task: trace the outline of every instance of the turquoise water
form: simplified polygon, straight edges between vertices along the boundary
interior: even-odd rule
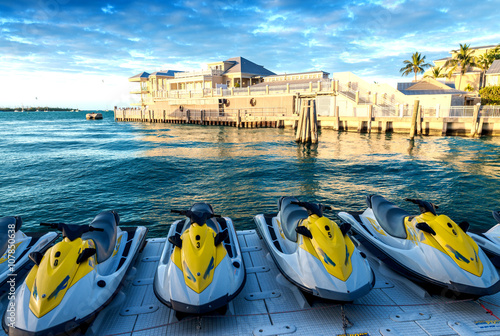
[[[495,224],[490,210],[500,209],[500,138],[424,137],[415,139],[415,147],[410,151],[407,136],[394,134],[360,134],[322,130],[318,146],[298,146],[294,141],[294,132],[290,129],[238,129],[230,127],[113,122],[113,112],[103,112],[104,120],[85,120],[85,112],[34,112],[26,113],[0,112],[0,216],[21,215],[27,228],[37,229],[40,221],[57,221],[80,224],[87,223],[100,211],[114,209],[121,215],[122,225],[147,225],[150,229],[150,236],[165,236],[169,225],[175,218],[170,212],[170,208],[185,209],[195,202],[206,201],[211,203],[217,213],[233,218],[237,229],[254,228],[253,216],[259,213],[276,211],[276,200],[283,195],[295,195],[304,200],[323,202],[339,210],[362,210],[365,206],[364,199],[367,194],[379,193],[412,212],[418,212],[417,207],[402,200],[406,197],[426,199],[440,205],[439,212],[448,214],[456,223],[467,219],[475,229],[485,229]]]

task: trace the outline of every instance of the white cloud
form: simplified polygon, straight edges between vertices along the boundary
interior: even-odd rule
[[[107,6],[100,8],[102,9],[100,10],[106,14],[113,14],[117,11],[114,10],[114,6],[108,4]]]
[[[35,45],[37,44],[33,42],[26,38],[18,36],[9,36],[8,35],[7,40],[14,42],[26,44]]]

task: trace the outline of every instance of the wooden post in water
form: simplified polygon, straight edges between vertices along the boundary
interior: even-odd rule
[[[471,128],[470,137],[475,137],[478,129],[478,125],[479,109],[479,104],[475,105],[474,104],[474,109],[473,113],[472,124]]]
[[[300,109],[299,114],[296,132],[296,142],[301,142],[302,137],[302,133],[304,125],[304,112],[305,106],[304,104],[300,104],[301,101],[299,101],[298,105]]]
[[[305,123],[304,132],[304,136],[302,142],[307,143],[305,142],[310,142],[311,138],[311,115],[310,110],[312,109],[311,102],[309,99],[307,109]]]
[[[311,129],[311,142],[313,143],[317,143],[318,141],[317,119],[316,106],[315,100],[313,100],[313,103],[311,109],[310,107],[310,111],[311,117],[310,115]]]
[[[340,122],[339,112],[340,108],[339,106],[335,106],[334,109],[334,124],[333,129],[337,131],[339,130]]]
[[[241,122],[241,116],[239,108],[237,112],[236,123],[236,127],[239,128],[240,128]]]
[[[422,135],[423,131],[423,124],[422,126],[423,119],[422,110],[422,106],[419,105],[418,113],[417,118],[417,134]]]
[[[367,131],[370,135],[372,126],[373,112],[373,104],[370,104],[368,107],[368,118],[367,127]]]
[[[296,142],[300,142],[304,143],[308,142],[317,143],[318,141],[318,121],[316,111],[316,105],[314,99],[309,99],[302,104],[301,111],[299,115],[297,128],[296,133]]]
[[[417,122],[417,118],[419,107],[419,100],[415,100],[414,103],[413,111],[412,115],[412,119],[410,127],[410,140],[413,140],[416,132]]]
[[[305,142],[306,140],[306,136],[308,129],[307,130],[308,122],[308,118],[309,114],[308,111],[310,102],[309,100],[305,103],[308,105],[304,105],[303,110],[303,116],[301,132],[301,137],[300,142]]]

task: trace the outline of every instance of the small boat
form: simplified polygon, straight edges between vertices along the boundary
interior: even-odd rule
[[[90,120],[94,120],[103,119],[103,117],[101,113],[90,113],[86,114],[86,119]]]

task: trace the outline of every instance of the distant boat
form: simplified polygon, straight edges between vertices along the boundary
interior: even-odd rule
[[[103,117],[101,113],[90,113],[86,114],[86,119],[90,120],[92,119],[96,120],[99,119],[103,119]]]

